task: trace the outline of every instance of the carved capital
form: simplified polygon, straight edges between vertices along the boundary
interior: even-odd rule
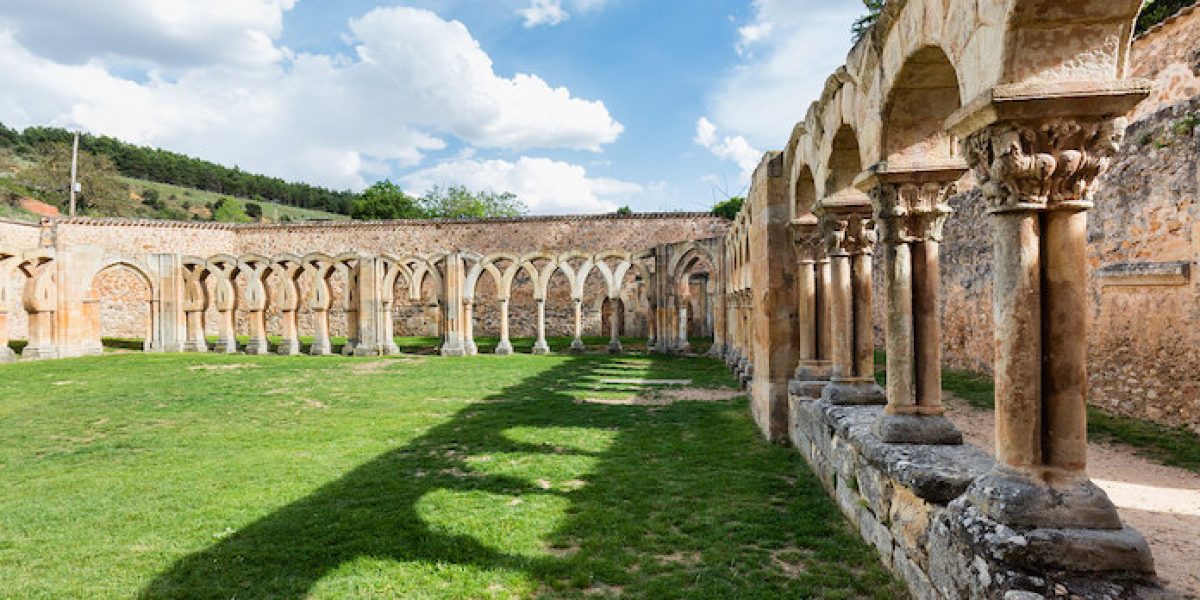
[[[831,256],[840,256],[864,254],[871,254],[877,238],[874,221],[868,215],[855,213],[826,213],[820,217],[820,229],[823,235],[826,253]]]
[[[789,226],[793,248],[797,259],[802,262],[815,262],[824,256],[824,240],[816,219],[806,220],[792,220]]]
[[[871,190],[871,194],[875,220],[878,224],[880,242],[891,244],[931,241],[940,242],[943,237],[944,226],[948,218],[953,212],[947,200],[958,192],[956,182],[930,181],[923,182],[882,183]]]
[[[964,153],[994,211],[1051,209],[1060,208],[1080,210],[1090,208],[1099,177],[1107,171],[1124,138],[1127,121],[1124,117],[1109,118],[1055,118],[1037,121],[1011,121],[992,124],[968,136],[964,142]]]

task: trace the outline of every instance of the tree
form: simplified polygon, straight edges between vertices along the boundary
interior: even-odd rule
[[[250,217],[246,213],[238,203],[226,198],[221,198],[214,203],[213,207],[212,220],[217,222],[232,223],[247,223],[251,221]]]
[[[128,201],[129,189],[119,181],[116,168],[108,157],[81,151],[78,158],[77,178],[82,190],[77,197],[77,205],[80,211],[89,214],[109,216],[133,216],[138,208]],[[40,193],[43,200],[62,207],[67,206],[70,193],[72,148],[65,144],[50,144],[37,155],[33,166],[21,172],[16,178],[18,182]]]
[[[164,207],[161,201],[159,190],[152,188],[148,188],[142,191],[142,204],[155,210],[160,210]]]
[[[721,202],[714,206],[711,213],[729,220],[735,219],[740,212],[746,200],[742,197],[732,197],[727,200]]]
[[[256,221],[260,221],[263,216],[263,209],[260,204],[253,202],[249,202],[245,204],[245,212],[248,217]]]
[[[862,38],[877,22],[882,11],[886,3],[886,0],[862,0],[868,12],[857,20],[852,27],[853,37],[856,42]]]
[[[1171,17],[1184,8],[1193,4],[1194,0],[1145,0],[1136,25],[1136,33],[1140,34]]]
[[[420,201],[421,207],[427,217],[453,219],[480,218],[515,217],[523,215],[528,211],[526,207],[513,193],[499,193],[488,191],[473,193],[464,186],[452,186],[444,188],[436,186],[424,194]]]
[[[425,214],[415,200],[403,192],[400,187],[388,180],[384,180],[376,183],[368,188],[350,203],[350,216],[357,220],[385,220],[423,218]]]
[[[615,213],[616,215],[623,216],[628,216],[633,214],[632,209],[628,206],[621,206]]]

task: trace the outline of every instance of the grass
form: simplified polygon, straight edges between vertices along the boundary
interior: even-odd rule
[[[641,385],[605,383],[606,378],[691,379],[698,388],[729,388],[733,384],[722,363],[694,357],[568,355],[457,358],[410,356],[387,359],[132,354],[0,366],[6,388],[0,407],[0,589],[13,598],[393,598],[631,597],[644,598],[902,597],[905,593],[841,517],[797,452],[761,441],[749,418],[745,399],[648,407],[584,403],[584,398],[619,398],[648,391]]]
[[[156,189],[159,193],[160,200],[167,208],[186,212],[182,205],[186,202],[194,208],[202,208],[223,198],[237,205],[244,210],[246,203],[254,201],[229,195],[124,177],[118,178],[139,194],[148,189]],[[322,220],[340,221],[349,220],[348,216],[269,202],[259,201],[265,220],[278,223],[285,216],[293,221]]]

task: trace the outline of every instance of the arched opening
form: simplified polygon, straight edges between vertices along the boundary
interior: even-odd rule
[[[816,186],[811,169],[806,166],[802,166],[799,171],[796,178],[793,190],[794,199],[793,206],[792,219],[796,219],[812,213],[817,197]]]
[[[116,263],[103,268],[92,280],[89,296],[85,300],[84,309],[89,325],[88,336],[84,343],[84,353],[100,353],[105,346],[121,350],[149,350],[153,343],[153,331],[152,288],[148,276],[140,269],[125,263]]]
[[[898,75],[883,113],[883,147],[889,169],[952,159],[958,155],[957,140],[943,129],[946,118],[961,107],[961,97],[957,75],[953,66],[944,52],[935,45],[920,49],[909,57]]]
[[[622,336],[626,335],[626,317],[625,304],[622,299],[614,299],[605,297],[600,308],[601,331],[608,332],[612,331],[613,321],[615,318],[618,335]]]
[[[842,125],[834,136],[831,147],[831,152],[828,162],[828,174],[825,187],[825,195],[830,196],[851,188],[855,179],[862,171],[861,155],[857,137],[853,129],[848,125]]]

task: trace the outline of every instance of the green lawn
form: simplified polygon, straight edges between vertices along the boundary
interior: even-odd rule
[[[131,354],[0,366],[5,393],[0,399],[0,596],[19,598],[396,598],[632,597],[655,598],[904,597],[904,591],[840,516],[797,452],[761,441],[749,420],[745,398],[658,406],[625,406],[584,402],[647,393],[644,386],[602,382],[606,378],[692,379],[697,388],[727,388],[733,384],[721,363],[705,359],[607,355],[372,359]]]

